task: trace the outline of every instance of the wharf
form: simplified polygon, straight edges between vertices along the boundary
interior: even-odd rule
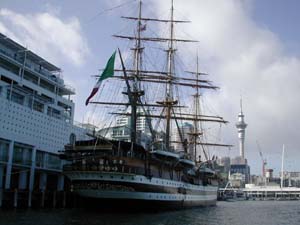
[[[252,199],[271,200],[300,200],[300,188],[294,187],[282,187],[284,188],[276,187],[265,187],[255,186],[257,187],[245,188],[243,190],[244,196],[247,198]]]
[[[228,189],[220,188],[218,192],[218,199],[221,200],[227,200],[234,199],[239,200],[243,199],[248,200],[300,200],[300,188],[294,187],[285,187],[281,188],[279,187],[257,186],[253,186],[255,187],[247,188],[232,188]]]
[[[0,189],[0,208],[10,209],[13,208],[68,208],[75,207],[77,204],[78,196],[71,192],[63,191],[32,191],[32,192],[25,190],[12,189],[8,190]]]

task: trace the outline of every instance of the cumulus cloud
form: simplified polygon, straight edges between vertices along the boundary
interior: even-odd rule
[[[4,8],[0,10],[0,31],[15,40],[26,46],[30,49],[55,63],[61,63],[64,59],[73,64],[79,66],[85,62],[85,58],[89,53],[89,49],[86,41],[82,33],[79,20],[74,17],[63,20],[58,17],[58,10],[55,14],[53,11],[49,12],[30,14],[21,14]]]
[[[184,31],[200,41],[198,50],[200,55],[200,62],[212,76],[211,77],[222,89],[216,93],[206,93],[206,100],[215,106],[217,112],[224,115],[231,123],[226,130],[225,139],[236,145],[234,153],[238,154],[238,147],[237,132],[234,125],[239,111],[239,98],[242,93],[244,100],[244,110],[246,121],[249,125],[246,131],[246,155],[250,159],[250,163],[260,165],[260,161],[256,144],[256,139],[260,142],[264,153],[267,158],[275,154],[280,157],[281,144],[286,143],[291,163],[295,166],[300,156],[298,151],[299,145],[298,131],[300,124],[298,117],[300,113],[300,106],[296,97],[300,95],[300,59],[286,54],[284,50],[284,44],[280,40],[277,35],[266,28],[260,27],[253,19],[251,15],[254,1],[242,1],[236,0],[220,1],[214,0],[208,1],[190,0],[188,4],[183,1],[176,1],[175,9],[175,15],[187,15],[193,23],[186,26]],[[269,159],[270,167],[279,167],[280,158],[273,157],[273,162]],[[157,8],[168,8],[168,1],[158,1]],[[185,56],[190,56],[191,52],[181,51]]]

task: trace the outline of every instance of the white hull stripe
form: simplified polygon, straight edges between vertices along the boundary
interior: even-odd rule
[[[91,198],[116,199],[131,199],[140,200],[173,201],[214,201],[218,198],[217,197],[216,195],[193,195],[173,194],[155,193],[139,192],[135,192],[113,191],[109,191],[91,190],[89,189],[85,190],[81,189],[83,190],[76,190],[75,192],[79,194],[80,196],[85,197]]]

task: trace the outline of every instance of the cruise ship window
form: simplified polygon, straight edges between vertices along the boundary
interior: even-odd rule
[[[12,101],[17,103],[23,105],[24,100],[24,96],[20,94],[15,92],[16,91],[12,91],[11,95],[10,92],[10,90],[8,90],[7,93],[7,97],[9,100],[10,96]]]
[[[43,112],[44,108],[44,104],[41,103],[37,101],[34,101],[33,105],[33,109],[40,112]]]
[[[18,75],[19,71],[18,67],[11,63],[3,59],[0,59],[0,66],[5,69],[14,73]]]

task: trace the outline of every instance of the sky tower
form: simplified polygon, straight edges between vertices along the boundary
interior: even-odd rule
[[[247,125],[244,120],[244,116],[242,108],[242,99],[241,97],[240,104],[240,110],[241,110],[238,116],[238,123],[237,121],[236,126],[238,130],[239,143],[240,157],[243,159],[245,159],[244,150],[245,131]]]

